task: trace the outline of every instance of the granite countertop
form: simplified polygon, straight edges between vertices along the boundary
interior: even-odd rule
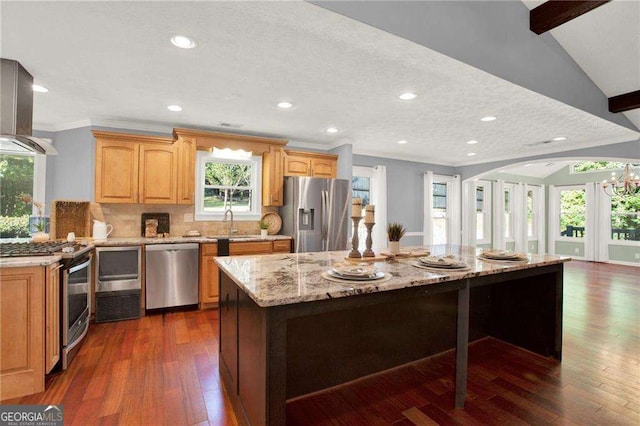
[[[236,235],[231,237],[223,236],[178,237],[155,238],[135,237],[115,237],[104,240],[89,240],[96,246],[109,246],[132,245],[163,244],[194,243],[216,243],[218,238],[223,239],[229,238],[230,242],[264,241],[285,240],[291,239],[291,236],[277,235],[270,235],[266,237],[262,237],[259,235]]]
[[[59,255],[52,255],[50,256],[32,256],[18,257],[0,258],[0,267],[3,268],[29,267],[40,266],[47,266],[59,262],[63,257]]]
[[[360,282],[334,282],[322,278],[321,273],[330,269],[336,264],[345,262],[348,251],[248,256],[216,257],[216,262],[234,281],[243,290],[261,307],[274,306],[352,296],[353,295],[379,292],[456,280],[562,263],[572,259],[561,256],[528,254],[528,262],[501,262],[480,260],[476,257],[483,249],[473,247],[451,246],[434,246],[432,247],[409,247],[402,250],[421,251],[428,248],[433,255],[441,255],[452,254],[469,265],[470,269],[463,272],[443,271],[434,271],[415,267],[410,264],[418,260],[414,258],[402,258],[395,262],[382,261],[374,263],[377,270],[391,275],[391,279],[383,282],[372,281]]]

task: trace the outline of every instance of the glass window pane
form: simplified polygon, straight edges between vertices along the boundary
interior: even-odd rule
[[[476,190],[476,211],[479,212],[483,211],[484,205],[484,188],[482,187],[477,187]]]
[[[433,183],[433,192],[434,196],[445,196],[446,198],[447,192],[447,187],[446,183]]]
[[[585,234],[585,211],[586,207],[585,200],[585,190],[560,190],[560,236],[579,238],[583,238]]]
[[[640,241],[640,194],[636,195],[622,196],[615,196],[611,197],[611,240],[618,240]]]
[[[528,191],[527,194],[527,233],[528,237],[534,237],[534,224],[533,201],[533,191]]]
[[[26,194],[32,195],[34,188],[34,157],[10,154],[0,154],[0,237],[5,238],[22,238],[30,236],[29,224],[30,216],[32,212],[32,204],[22,201],[22,196]],[[44,200],[36,200],[34,201],[44,202]]]
[[[251,186],[251,165],[247,164],[221,163],[215,162],[208,162],[205,166],[205,185],[236,186]]]
[[[353,176],[352,181],[352,197],[361,198],[363,207],[370,204],[370,178],[364,177]]]

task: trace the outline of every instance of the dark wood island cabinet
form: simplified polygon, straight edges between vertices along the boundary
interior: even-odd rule
[[[563,264],[568,258],[545,255],[530,255],[525,262],[491,262],[478,259],[474,247],[431,247],[433,254],[453,254],[471,265],[468,271],[443,273],[414,267],[415,259],[376,263],[376,268],[387,275],[383,280],[345,283],[326,280],[321,273],[344,261],[347,252],[329,252],[216,258],[220,268],[220,375],[240,422],[255,425],[284,425],[286,421],[286,401],[291,399],[452,349],[456,349],[456,366],[450,377],[455,378],[455,407],[463,407],[466,393],[467,343],[489,336],[520,346],[544,356],[562,359],[562,286]]]

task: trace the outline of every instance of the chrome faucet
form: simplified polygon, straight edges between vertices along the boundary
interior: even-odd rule
[[[230,214],[230,222],[228,235],[230,236],[237,231],[233,229],[233,212],[231,208],[227,208],[229,209],[225,210],[224,215],[223,222],[227,222],[227,215]]]

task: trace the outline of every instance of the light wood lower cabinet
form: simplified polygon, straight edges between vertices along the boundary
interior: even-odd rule
[[[49,373],[58,362],[61,356],[60,333],[60,272],[61,264],[56,264],[46,267],[47,271],[45,295],[45,373]]]
[[[213,304],[218,304],[219,300],[219,269],[214,259],[218,255],[217,243],[206,243],[200,245],[199,284],[199,305],[201,309],[209,307]],[[230,242],[229,246],[229,255],[235,256],[241,255],[269,254],[274,253],[291,252],[291,239],[282,239],[284,240],[262,241]]]
[[[45,345],[45,267],[28,267],[23,268],[0,268],[1,289],[0,294],[0,401],[36,393],[44,391]]]
[[[201,309],[207,304],[217,303],[219,298],[218,289],[218,282],[219,278],[218,273],[218,267],[214,259],[217,254],[217,243],[200,244],[200,262],[199,285],[199,302]]]

